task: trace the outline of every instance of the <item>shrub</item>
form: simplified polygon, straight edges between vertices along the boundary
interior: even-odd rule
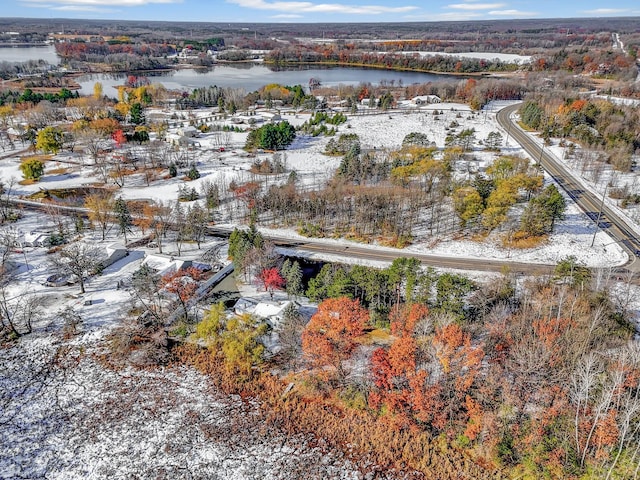
[[[22,162],[19,167],[25,179],[32,180],[39,180],[44,173],[44,163],[40,160],[36,158],[29,158]]]
[[[187,174],[187,177],[191,180],[195,180],[199,178],[201,176],[199,172],[195,166],[191,166]]]

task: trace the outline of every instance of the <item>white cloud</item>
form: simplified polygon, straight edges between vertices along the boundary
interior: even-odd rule
[[[29,8],[52,8],[54,5],[38,3],[28,3],[20,5]]]
[[[278,19],[290,19],[303,18],[303,16],[302,15],[292,14],[277,14],[279,15],[274,15],[269,18]]]
[[[479,13],[471,12],[446,12],[448,13],[432,14],[426,16],[422,16],[418,17],[414,16],[410,16],[404,17],[408,21],[423,21],[427,22],[438,21],[464,21],[477,19],[482,17],[483,15]]]
[[[148,4],[159,3],[163,4],[178,3],[182,3],[182,0],[48,0],[49,5],[46,7],[58,10],[71,10],[74,6],[76,10],[81,8],[88,9],[95,9],[102,6],[113,7],[143,6]],[[42,6],[41,0],[22,0],[23,4],[30,6],[29,4],[37,4],[38,6]]]
[[[599,9],[588,10],[581,12],[583,13],[591,15],[610,15],[617,14],[630,13],[628,9],[603,8],[599,8]]]
[[[113,13],[119,11],[117,10],[87,5],[86,6],[80,5],[64,5],[62,6],[48,6],[47,8],[58,11],[71,11],[86,12],[109,13]]]
[[[540,15],[536,12],[521,11],[513,9],[509,9],[505,10],[496,10],[487,12],[489,15],[498,16],[519,17],[519,18],[528,17],[532,17]]]
[[[451,4],[446,6],[446,8],[454,9],[459,10],[488,10],[501,8],[507,6],[503,3],[463,3],[461,4]]]
[[[302,13],[329,13],[377,15],[387,13],[404,13],[417,10],[417,6],[406,6],[392,7],[372,5],[325,4],[318,4],[310,2],[288,1],[278,1],[270,2],[263,0],[227,0],[227,2],[246,8],[261,10],[269,10],[287,12],[294,11]]]

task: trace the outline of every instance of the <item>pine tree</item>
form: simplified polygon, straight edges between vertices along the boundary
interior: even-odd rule
[[[120,232],[124,237],[125,245],[127,242],[127,233],[131,231],[131,227],[133,223],[131,214],[128,207],[127,203],[122,197],[118,197],[115,201],[114,206],[114,211],[116,215],[118,227]]]
[[[290,266],[287,271],[282,273],[286,281],[286,290],[287,294],[296,298],[302,294],[303,288],[302,279],[303,281],[303,273],[299,263],[295,260]]]

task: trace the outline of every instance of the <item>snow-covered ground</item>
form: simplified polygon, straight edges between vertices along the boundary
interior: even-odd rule
[[[630,228],[640,235],[640,205],[628,205],[627,208],[621,208],[619,200],[611,198],[611,190],[615,188],[634,193],[640,191],[640,173],[637,167],[630,172],[621,172],[616,170],[609,164],[602,161],[596,161],[595,156],[589,159],[587,151],[587,157],[581,157],[582,149],[577,145],[576,152],[572,157],[568,155],[570,141],[562,148],[558,139],[552,139],[551,145],[544,147],[547,151],[553,153],[558,161],[562,163],[575,177],[585,189],[604,199],[606,205],[617,212]],[[532,135],[533,140],[542,148],[542,139]],[[636,157],[636,162],[640,159]]]
[[[266,428],[257,406],[248,405],[239,398],[218,393],[204,376],[189,368],[174,368],[112,371],[93,358],[97,346],[91,344],[76,348],[52,341],[51,333],[33,335],[2,351],[0,377],[0,398],[3,403],[0,412],[0,479],[28,478],[75,479],[171,478],[178,479],[357,479],[364,478],[348,460],[335,454],[328,454],[304,436],[285,436],[273,429]]]
[[[278,431],[265,430],[258,407],[215,391],[204,376],[186,367],[154,370],[111,370],[99,361],[107,334],[120,322],[130,307],[130,294],[118,285],[140,266],[144,253],[153,253],[153,249],[136,250],[88,282],[86,295],[78,296],[79,286],[49,288],[41,285],[52,272],[45,248],[27,248],[11,257],[17,265],[8,297],[27,291],[44,299],[45,313],[32,334],[5,348],[0,356],[0,479],[26,478],[87,479],[133,478],[318,479],[349,479],[364,478],[346,458],[323,454],[311,438],[282,436]],[[591,221],[570,202],[567,214],[547,243],[531,250],[505,250],[495,238],[481,242],[447,237],[436,243],[418,241],[406,250],[444,255],[553,263],[571,254],[589,266],[606,267],[625,262],[626,256],[604,232],[597,233],[594,248],[588,246],[595,230]],[[441,147],[444,143],[446,128],[454,119],[464,128],[474,128],[479,140],[498,129],[494,115],[502,104],[494,103],[481,113],[473,113],[465,105],[439,104],[404,112],[350,116],[348,123],[339,127],[339,133],[358,133],[365,147],[398,148],[406,134],[416,131],[424,132]],[[232,133],[229,140],[232,148],[220,153],[215,134],[204,134],[197,139],[201,146],[191,152],[203,177],[189,183],[179,178],[158,180],[148,187],[140,175],[129,176],[120,192],[124,197],[175,200],[180,184],[198,189],[203,181],[222,178],[247,180],[253,177],[248,168],[254,160],[240,150],[247,133]],[[300,136],[288,150],[281,153],[288,169],[295,169],[301,182],[310,187],[320,185],[334,172],[340,160],[322,154],[328,138]],[[26,195],[42,188],[64,188],[97,181],[87,158],[65,152],[48,163],[44,178],[34,185],[14,185],[14,194]],[[82,318],[81,334],[69,340],[62,340],[60,311],[69,306]],[[11,177],[20,178],[18,150],[0,155],[0,169],[5,185]],[[53,226],[47,214],[28,214],[13,226],[26,232]],[[634,287],[619,286],[619,299],[638,315],[640,292]],[[483,169],[496,155],[476,148],[475,169]],[[308,119],[308,115],[291,113],[283,117],[297,125]],[[99,232],[85,233],[85,241],[102,244]],[[202,252],[189,245],[184,255],[195,258]],[[512,143],[504,149],[511,154],[524,153]],[[279,235],[298,236],[294,231],[276,230]],[[112,229],[107,243],[120,240]],[[50,173],[55,168],[70,168],[67,173]],[[175,247],[169,244],[166,251],[175,252]],[[266,294],[250,290],[252,296]],[[434,110],[443,111],[435,119]],[[284,176],[269,181],[284,181]],[[347,240],[333,241],[349,245]]]
[[[405,52],[400,52],[404,55],[413,55],[417,54],[422,57],[437,56],[444,56],[469,59],[488,60],[497,60],[506,63],[513,63],[521,65],[531,63],[532,56],[528,56],[513,54],[489,52],[466,52],[454,53],[440,52],[418,51],[407,51]],[[385,52],[379,52],[379,54],[383,54]]]
[[[408,251],[465,257],[486,258],[547,263],[555,263],[562,258],[573,255],[586,265],[591,267],[619,265],[627,261],[626,253],[605,233],[597,233],[594,246],[589,247],[596,227],[567,196],[568,205],[567,214],[547,243],[530,250],[515,250],[502,247],[499,238],[491,237],[483,242],[454,238],[443,238],[436,243],[418,238]],[[406,135],[412,132],[423,132],[439,146],[443,146],[451,123],[455,121],[463,128],[474,128],[477,140],[484,140],[491,131],[501,131],[506,140],[507,134],[496,124],[495,113],[510,102],[493,102],[480,112],[472,112],[467,105],[446,103],[434,104],[381,114],[361,107],[362,114],[348,117],[347,123],[338,127],[338,133],[357,133],[364,148],[389,149],[399,148]],[[179,187],[185,185],[199,190],[203,181],[220,180],[241,182],[257,178],[248,171],[254,161],[272,157],[269,153],[259,154],[253,159],[242,150],[247,133],[227,133],[227,147],[223,153],[219,151],[220,133],[203,134],[196,139],[201,145],[188,154],[197,162],[202,178],[187,183],[179,177],[154,181],[148,187],[141,175],[128,176],[118,194],[128,199],[146,198],[165,201],[176,200]],[[300,135],[286,151],[280,153],[287,169],[296,171],[301,184],[311,188],[321,185],[338,167],[341,158],[324,156],[323,151],[329,138]],[[90,167],[81,167],[82,162],[89,163],[89,159],[66,153],[57,156],[58,162],[48,162],[48,169],[64,166],[73,161],[69,174],[46,175],[36,184],[16,187],[16,194],[26,195],[42,188],[60,188],[92,183],[98,180]],[[497,155],[476,146],[473,152],[474,161],[465,166],[468,171],[482,171]],[[4,178],[20,177],[18,157],[8,157],[0,161]],[[300,125],[309,118],[308,114],[285,112],[282,117],[294,125]],[[507,154],[526,155],[522,149],[511,141],[502,149]],[[282,183],[287,178],[285,174],[280,176],[257,177],[262,183]],[[195,111],[191,118],[196,120],[213,116],[212,110]],[[606,174],[600,184],[606,185]],[[461,167],[457,174],[464,175]],[[561,154],[557,147],[551,149]],[[434,109],[441,113],[434,116]],[[548,176],[546,182],[553,182]]]
[[[26,248],[23,253],[12,254],[11,261],[16,266],[5,298],[13,299],[25,291],[43,301],[42,317],[34,324],[34,332],[9,345],[2,345],[0,359],[0,479],[28,478],[75,479],[166,478],[185,479],[283,479],[296,478],[359,479],[363,477],[347,459],[337,454],[324,452],[314,439],[302,436],[286,436],[266,425],[258,407],[217,391],[205,376],[188,367],[112,370],[101,359],[106,352],[107,334],[122,322],[131,307],[131,294],[118,284],[127,283],[150,249],[135,250],[88,281],[86,294],[79,295],[79,286],[46,287],[41,284],[51,272],[46,248]],[[82,318],[78,335],[68,339],[63,338],[61,313],[68,306]],[[47,227],[49,219],[45,216],[28,213],[14,225],[24,231]],[[195,258],[211,245],[204,245],[200,251],[193,245],[186,250],[186,257]],[[82,241],[99,243],[101,234],[89,232]],[[109,232],[108,242],[118,240],[114,232]]]

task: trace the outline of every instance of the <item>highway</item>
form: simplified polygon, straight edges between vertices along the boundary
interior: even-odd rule
[[[640,238],[628,224],[625,219],[621,218],[615,211],[608,207],[601,197],[584,188],[580,181],[561,164],[556,157],[535,141],[531,135],[520,128],[511,117],[521,104],[516,104],[500,110],[497,115],[497,121],[508,133],[508,139],[512,139],[522,146],[528,154],[542,166],[567,193],[596,225],[600,229],[607,232],[629,255],[630,260],[625,267],[635,273],[640,272]]]
[[[339,244],[321,239],[292,239],[288,237],[263,232],[263,237],[273,242],[275,246],[299,252],[300,256],[318,255],[319,260],[328,256],[338,259],[343,258],[351,258],[363,263],[374,261],[392,263],[396,258],[405,257],[417,258],[423,265],[438,268],[445,268],[474,271],[504,272],[508,271],[530,275],[542,275],[552,273],[554,265],[538,263],[531,263],[494,259],[460,257],[422,254],[405,250],[375,247],[364,244]],[[46,212],[47,205],[39,202],[17,199],[9,200],[19,208]],[[82,207],[58,206],[57,211],[62,214],[74,216],[79,215],[86,216],[89,210]],[[214,236],[228,238],[233,229],[214,225],[209,227],[209,233]]]
[[[273,242],[276,246],[300,252],[301,256],[315,255],[319,258],[328,257],[349,258],[362,262],[370,261],[391,262],[398,257],[411,257],[417,259],[426,266],[464,270],[497,272],[508,271],[531,275],[550,274],[553,270],[554,265],[494,259],[461,257],[423,254],[404,250],[386,249],[360,244],[343,245],[320,239],[294,239],[264,232],[263,236]],[[600,213],[602,199],[585,190],[580,184],[552,155],[547,152],[527,133],[523,131],[511,120],[511,115],[519,108],[520,103],[500,110],[497,116],[498,121],[508,134],[509,139],[518,142],[535,160],[540,162],[542,166],[601,229],[606,230],[627,252],[631,260],[624,267],[615,270],[622,273],[628,270],[635,273],[640,272],[640,262],[637,257],[640,253],[640,241],[627,224],[605,205]],[[229,237],[231,229],[213,225],[209,228],[209,233],[216,236]],[[14,199],[13,202],[27,209],[43,209],[43,205],[37,202]],[[75,207],[60,207],[61,213],[86,215],[87,209]]]
[[[372,261],[391,262],[397,258],[404,257],[416,258],[424,265],[433,267],[477,271],[503,272],[508,271],[532,275],[551,274],[555,265],[536,263],[530,263],[493,259],[460,257],[423,254],[404,250],[384,249],[363,244],[353,244],[347,245],[324,241],[320,239],[293,239],[261,232],[265,238],[271,241],[278,247],[298,251],[303,255],[316,254],[320,257],[328,255],[353,259],[363,262]],[[231,231],[213,226],[210,230],[213,235],[228,236]]]

